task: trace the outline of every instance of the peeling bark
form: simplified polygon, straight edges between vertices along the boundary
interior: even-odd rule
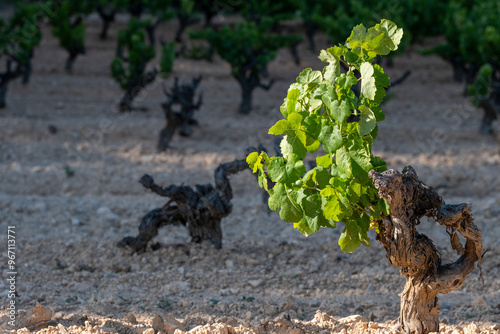
[[[192,242],[199,243],[207,241],[212,243],[216,249],[221,249],[222,242],[221,220],[232,212],[232,191],[228,177],[249,167],[245,160],[236,160],[229,163],[222,164],[216,169],[214,174],[215,184],[196,185],[195,189],[188,186],[182,186],[171,185],[164,188],[156,184],[151,176],[145,175],[138,181],[146,188],[161,196],[171,198],[163,207],[152,210],[142,218],[137,237],[127,237],[118,242],[119,247],[130,247],[136,252],[145,250],[149,241],[158,234],[158,229],[166,225],[182,225],[187,226]]]
[[[401,328],[405,333],[412,334],[439,332],[438,305],[437,293],[444,294],[461,287],[465,279],[474,268],[476,261],[479,267],[482,252],[481,231],[474,225],[470,204],[445,205],[444,201],[434,189],[423,184],[412,167],[408,166],[403,169],[403,173],[394,170],[378,173],[372,170],[369,175],[379,192],[379,196],[390,204],[390,216],[384,217],[380,224],[377,239],[385,248],[389,262],[400,269],[401,274],[406,277],[406,284],[401,296],[400,321]],[[446,227],[453,248],[461,257],[455,262],[443,265],[438,252],[430,239],[416,230],[416,226],[425,215]],[[456,233],[461,234],[466,240],[465,248],[461,244]]]

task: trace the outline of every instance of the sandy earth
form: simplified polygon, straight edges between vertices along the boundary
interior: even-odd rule
[[[110,41],[98,41],[98,18],[92,17],[87,35],[87,55],[76,60],[72,75],[62,71],[66,55],[45,28],[42,44],[36,51],[32,81],[26,87],[15,81],[10,87],[6,109],[0,111],[0,226],[1,236],[0,327],[4,333],[100,333],[258,333],[398,333],[399,296],[405,279],[390,265],[381,246],[375,240],[370,248],[363,247],[351,255],[340,252],[337,242],[341,230],[323,230],[307,239],[266,209],[254,177],[248,170],[232,177],[234,210],[222,223],[224,238],[222,251],[207,245],[190,244],[185,227],[164,227],[156,240],[162,247],[139,254],[115,247],[120,238],[136,234],[140,218],[148,211],[165,203],[165,199],[146,192],[137,181],[146,172],[162,185],[212,183],[213,170],[221,163],[244,157],[245,148],[262,143],[271,148],[273,139],[265,133],[280,115],[278,109],[289,86],[303,67],[322,68],[315,55],[307,51],[304,42],[299,49],[303,64],[295,66],[287,50],[282,51],[268,69],[277,82],[269,92],[255,91],[255,107],[249,116],[238,115],[239,87],[229,75],[229,66],[217,58],[213,63],[178,59],[171,77],[148,88],[137,103],[150,109],[145,113],[116,114],[116,102],[123,94],[110,76],[109,65],[114,52],[117,24],[112,27]],[[472,202],[477,225],[483,230],[484,249],[489,248],[482,263],[484,281],[479,281],[479,270],[474,270],[461,289],[440,297],[441,333],[500,333],[500,234],[499,219],[500,209],[499,146],[494,138],[477,135],[482,112],[473,108],[463,96],[463,85],[452,81],[451,67],[436,57],[421,57],[416,46],[395,60],[395,67],[385,69],[394,79],[410,68],[413,73],[404,84],[393,88],[394,98],[383,107],[388,118],[381,125],[375,153],[385,158],[391,168],[400,169],[411,163],[423,181],[436,188],[448,203]],[[172,85],[174,76],[186,80],[203,73],[204,104],[196,116],[200,124],[189,139],[175,136],[170,149],[161,155],[156,152],[157,135],[165,121],[159,104],[165,100],[161,87]],[[16,304],[18,312],[15,329],[8,324],[7,226],[16,226]],[[423,222],[419,229],[434,239],[445,260],[455,261],[444,229],[430,222]],[[172,24],[160,27],[167,40],[172,34]],[[319,36],[318,45],[326,47],[326,37]]]

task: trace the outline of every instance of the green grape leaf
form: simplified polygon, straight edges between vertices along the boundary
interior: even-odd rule
[[[322,204],[322,197],[318,194],[315,194],[307,196],[303,196],[300,203],[304,214],[303,219],[306,223],[310,230],[314,233],[318,231],[321,226],[327,226],[328,222],[323,215]]]
[[[279,120],[275,125],[270,128],[268,133],[271,134],[276,135],[280,135],[290,130],[297,130],[300,126],[301,120],[302,122],[302,117],[299,113],[295,112],[288,113],[288,115],[287,120]]]
[[[359,128],[358,126],[360,136],[364,136],[370,134],[376,126],[377,122],[374,114],[372,110],[366,106],[364,105],[360,105],[359,107],[360,115]]]
[[[381,158],[377,156],[376,156],[372,158],[371,163],[374,169],[378,172],[382,172],[386,170],[387,170],[387,162]]]
[[[340,103],[336,100],[331,103],[331,107],[329,109],[330,113],[329,114],[334,120],[340,123],[344,123],[351,114],[351,110],[347,102],[343,101]]]
[[[345,227],[339,239],[339,244],[342,250],[347,253],[351,253],[357,249],[361,243],[359,236],[359,232],[358,227],[355,221],[348,220],[343,223],[345,223]]]
[[[280,135],[288,131],[288,130],[292,130],[292,128],[290,122],[287,120],[279,120],[275,125],[270,128],[268,134],[276,135]]]
[[[302,218],[303,214],[298,205],[292,202],[290,196],[288,196],[286,188],[283,184],[277,183],[273,188],[268,191],[270,196],[268,200],[268,204],[271,210],[276,211],[280,210],[279,213],[281,219],[287,222],[294,223],[299,222]]]
[[[360,67],[361,79],[361,92],[363,96],[373,101],[375,98],[377,88],[376,85],[376,80],[374,76],[374,69],[373,65],[367,62],[363,62]]]
[[[268,167],[268,174],[270,179],[274,182],[280,182],[284,179],[286,172],[285,165],[285,161],[283,157],[275,157],[271,158],[270,163]]]
[[[316,162],[317,166],[321,166],[325,168],[330,168],[332,165],[332,156],[329,154],[326,155],[317,157],[316,160]]]
[[[307,154],[307,149],[301,141],[297,136],[295,132],[289,131],[283,138],[280,144],[280,148],[283,156],[288,160],[291,155],[295,154],[301,159],[305,158]]]
[[[301,72],[297,78],[297,83],[304,85],[309,84],[317,84],[321,83],[322,79],[322,75],[320,71],[314,71],[310,68],[306,68]]]
[[[295,112],[296,110],[297,105],[297,101],[300,95],[300,90],[296,88],[294,88],[289,90],[287,95],[286,102],[286,114],[282,115],[286,118],[288,118],[288,115]],[[282,114],[283,112],[285,110],[282,110]]]
[[[325,125],[321,129],[321,131],[318,137],[319,142],[323,145],[323,149],[328,153],[334,153],[342,144],[342,135],[338,126]]]
[[[329,81],[330,82],[335,82],[335,78],[340,75],[340,62],[339,57],[333,54],[334,50],[331,50],[334,48],[330,48],[327,50],[323,50],[320,52],[319,59],[324,62],[328,62],[330,64],[324,68],[323,76],[325,80]]]
[[[269,208],[273,211],[278,211],[282,204],[287,198],[286,190],[283,184],[278,183],[277,182],[273,188],[268,190],[269,195],[268,202]]]
[[[303,220],[299,221],[301,222],[295,223],[294,224],[294,228],[295,228],[302,234],[306,236],[308,236],[314,233],[309,227],[305,221]]]
[[[308,136],[309,136],[314,139],[318,139],[321,129],[321,120],[320,116],[314,113],[311,114],[304,118],[302,125]]]
[[[328,200],[328,201],[325,206],[324,210],[324,214],[325,218],[330,219],[334,221],[339,221],[341,220],[343,216],[341,211],[339,199],[337,197],[333,196]]]
[[[370,216],[366,214],[362,214],[358,220],[357,218],[358,228],[358,233],[360,241],[362,244],[368,247],[371,247],[371,243],[367,233],[369,229],[370,225]]]
[[[345,147],[340,147],[342,148],[337,149],[336,153],[335,158],[336,165],[339,172],[343,178],[349,178],[352,174],[351,160],[349,155],[346,150]]]
[[[246,161],[249,165],[253,172],[253,173],[257,172],[258,166],[256,166],[257,163],[259,159],[259,155],[258,152],[252,152],[247,156]]]
[[[384,87],[386,88],[390,86],[390,79],[388,75],[386,74],[381,66],[377,64],[374,64],[373,67],[374,72],[373,74],[375,78],[377,86]]]
[[[334,196],[336,194],[334,189],[330,187],[325,187],[327,188],[322,189],[320,193],[321,196],[327,197]]]
[[[346,41],[348,46],[352,49],[359,48],[361,48],[366,36],[366,29],[363,24],[359,24],[353,28],[351,34]]]
[[[342,212],[347,216],[348,216],[352,215],[353,211],[351,204],[346,196],[345,197],[342,193],[338,192],[338,196],[341,209]]]
[[[279,215],[281,219],[287,222],[294,223],[300,222],[303,216],[303,214],[297,204],[293,203],[294,202],[288,196],[283,202],[281,206],[281,211],[280,209]]]
[[[386,37],[385,42],[390,51],[394,51],[397,50],[401,40],[403,36],[403,30],[402,28],[398,28],[396,24],[388,20],[384,19],[380,22],[380,27],[385,30],[387,38]],[[380,54],[383,55],[385,54]]]
[[[291,187],[293,183],[294,183],[302,177],[306,171],[305,166],[303,162],[299,157],[295,155],[291,155],[290,159],[285,164],[285,172],[283,181],[287,186]]]

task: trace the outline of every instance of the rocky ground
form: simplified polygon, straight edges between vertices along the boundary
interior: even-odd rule
[[[217,251],[210,245],[191,244],[185,227],[164,227],[155,241],[161,248],[138,254],[115,246],[123,237],[136,234],[140,218],[151,209],[164,205],[167,200],[145,191],[137,181],[145,173],[151,174],[160,185],[212,183],[213,171],[221,163],[243,158],[247,147],[262,143],[271,149],[273,140],[266,132],[280,116],[278,109],[289,86],[303,67],[322,68],[315,55],[300,44],[302,64],[297,68],[287,50],[283,50],[268,68],[276,83],[269,92],[255,91],[254,109],[249,116],[238,115],[239,87],[229,74],[229,66],[217,58],[212,62],[177,59],[173,74],[165,81],[152,84],[136,102],[150,111],[119,114],[114,107],[123,94],[110,75],[109,66],[115,50],[116,28],[123,25],[123,19],[112,27],[110,41],[99,41],[97,17],[90,17],[87,35],[87,54],[76,61],[71,75],[63,70],[66,55],[45,27],[42,44],[36,51],[32,81],[26,87],[15,81],[10,87],[6,109],[0,110],[0,215],[2,279],[0,283],[0,327],[6,333],[187,333],[398,333],[399,295],[405,281],[396,268],[390,266],[381,245],[374,240],[371,248],[364,247],[352,254],[343,254],[337,244],[341,230],[323,230],[307,239],[267,210],[254,176],[248,171],[230,177],[234,192],[233,213],[222,221],[223,249]],[[478,270],[473,271],[461,289],[440,297],[441,333],[500,333],[500,228],[497,223],[500,212],[500,152],[496,139],[478,135],[482,112],[473,108],[463,94],[463,85],[452,81],[452,68],[438,57],[422,57],[417,45],[395,59],[394,67],[385,69],[395,79],[411,68],[411,77],[391,91],[394,97],[384,107],[387,118],[381,125],[374,152],[387,160],[389,167],[400,170],[411,163],[423,181],[437,189],[447,203],[472,202],[476,224],[482,229],[485,254],[482,264],[483,281]],[[203,74],[204,103],[196,116],[199,122],[190,138],[174,137],[171,147],[164,154],[156,151],[157,136],[165,121],[159,104],[165,100],[161,85],[172,86],[175,75],[184,81]],[[16,226],[16,284],[17,328],[8,325],[7,226]],[[423,222],[419,229],[433,239],[446,261],[455,261],[445,230],[431,222]],[[173,23],[160,28],[167,40],[172,35]],[[327,47],[325,36],[318,36],[318,46]]]

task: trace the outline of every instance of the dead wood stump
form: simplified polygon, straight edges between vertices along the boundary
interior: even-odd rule
[[[229,181],[229,175],[237,173],[249,167],[245,160],[237,160],[220,165],[214,172],[215,184],[196,185],[194,190],[191,186],[182,186],[171,185],[164,188],[156,184],[153,178],[146,174],[138,181],[146,188],[161,196],[171,198],[162,208],[157,208],[149,212],[142,218],[139,228],[139,234],[136,238],[130,236],[123,239],[118,243],[118,247],[130,247],[135,252],[144,251],[149,243],[158,233],[158,229],[167,225],[183,225],[187,227],[192,242],[199,243],[207,241],[212,243],[219,250],[222,246],[221,220],[232,212],[232,191]]]

